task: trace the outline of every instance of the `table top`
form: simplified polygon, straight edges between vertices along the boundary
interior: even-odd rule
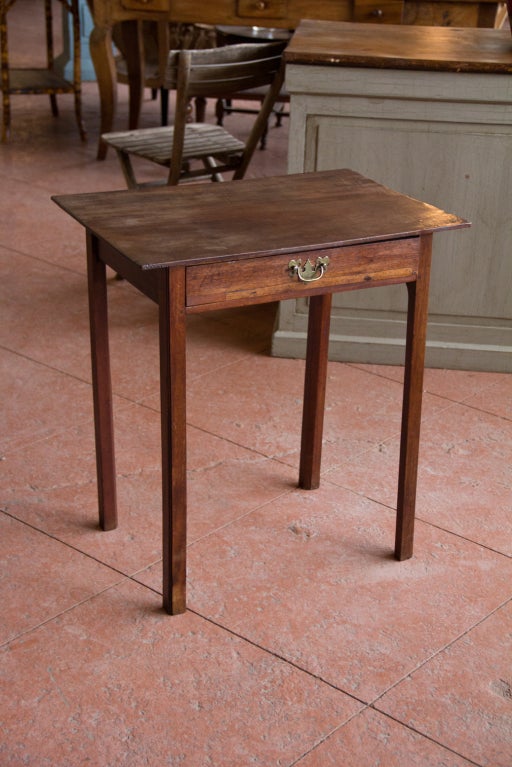
[[[300,23],[284,54],[287,63],[311,64],[359,67],[457,72],[506,74],[512,73],[512,37],[509,29],[502,30],[477,28],[432,27],[408,25],[385,25],[305,20]]]
[[[193,184],[144,190],[132,190],[56,196],[51,199],[93,233],[143,269],[179,266],[319,250],[324,248],[400,238],[438,230],[459,228],[470,224],[457,216],[391,190],[347,169],[218,183]]]

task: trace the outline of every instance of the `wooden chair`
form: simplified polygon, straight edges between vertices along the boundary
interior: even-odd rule
[[[58,116],[57,94],[74,94],[75,104],[75,114],[81,140],[85,142],[86,132],[82,118],[81,91],[80,26],[78,0],[60,0],[61,4],[72,17],[73,39],[73,82],[68,81],[56,70],[54,54],[52,4],[51,0],[44,0],[47,68],[11,68],[9,62],[7,23],[7,13],[16,0],[0,0],[1,87],[3,99],[2,142],[6,142],[10,137],[11,119],[10,94],[49,94],[52,115]]]
[[[254,44],[235,45],[217,49],[172,51],[169,56],[164,87],[176,90],[175,126],[103,134],[102,138],[117,151],[128,187],[135,188],[149,185],[137,183],[131,159],[133,155],[169,168],[165,184],[174,185],[185,179],[209,178],[214,181],[223,181],[222,173],[233,171],[233,179],[242,179],[265,127],[284,80],[284,65],[282,61],[283,43],[273,43],[268,45]],[[221,126],[200,122],[188,123],[190,99],[222,96],[228,98],[230,94],[262,86],[270,86],[246,142],[233,136]]]
[[[130,86],[129,103],[129,129],[137,129],[140,115],[142,98],[144,88],[151,89],[153,100],[160,94],[161,100],[161,125],[168,125],[168,90],[163,87],[169,54],[169,50],[203,49],[216,47],[216,35],[214,26],[199,24],[171,23],[166,21],[125,21],[114,25],[112,33],[113,41],[118,51],[115,60],[116,75],[117,81]],[[142,45],[143,72],[141,80],[130,77],[128,57]]]
[[[260,44],[278,41],[289,42],[292,35],[291,30],[259,27],[231,26],[218,25],[216,29],[216,42],[218,47],[241,43],[256,42]],[[241,106],[235,106],[235,101],[250,102],[262,102],[266,94],[267,88],[262,87],[232,95],[229,99],[219,98],[216,103],[215,111],[218,125],[224,125],[224,116],[235,113],[244,114],[253,114],[255,107],[249,107],[245,104]],[[285,105],[289,103],[289,95],[283,86],[277,99],[273,112],[276,127],[281,127],[283,117],[289,117],[289,112],[285,111]],[[265,150],[266,144],[267,130],[265,130],[260,141],[260,148]]]

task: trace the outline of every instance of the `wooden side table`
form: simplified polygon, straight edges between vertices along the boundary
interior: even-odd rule
[[[58,116],[57,94],[74,94],[75,115],[81,140],[85,141],[87,136],[82,117],[81,84],[80,23],[78,0],[60,0],[60,3],[70,16],[73,36],[73,60],[72,77],[68,80],[60,74],[55,66],[53,39],[53,20],[51,0],[44,0],[47,67],[32,68],[11,68],[9,64],[9,56],[7,26],[7,13],[17,0],[0,0],[0,24],[1,76],[0,83],[2,92],[3,112],[1,142],[7,142],[10,136],[11,121],[10,94],[49,94],[52,114]]]
[[[436,231],[469,226],[463,219],[388,189],[349,170],[332,171],[233,182],[222,185],[188,185],[144,191],[128,191],[58,196],[53,200],[86,228],[100,525],[106,530],[117,526],[111,379],[109,357],[106,268],[107,264],[159,305],[163,498],[163,600],[165,609],[173,615],[186,609],[186,314],[308,296],[310,305],[299,477],[299,487],[311,490],[319,486],[331,299],[333,292],[405,283],[408,291],[408,328],[405,367],[395,554],[400,560],[412,557],[417,468],[432,237]]]

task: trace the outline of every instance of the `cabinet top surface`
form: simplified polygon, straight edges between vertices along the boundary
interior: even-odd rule
[[[407,25],[387,25],[303,20],[297,29],[285,53],[286,63],[439,71],[507,74],[512,72],[512,37],[509,30],[474,28],[434,27]]]
[[[353,244],[401,238],[442,229],[452,229],[468,225],[464,220],[425,203],[390,190],[350,170],[329,171],[237,181],[223,184],[195,184],[146,190],[91,193],[52,197],[57,204],[90,231],[142,268],[169,267],[311,251]]]

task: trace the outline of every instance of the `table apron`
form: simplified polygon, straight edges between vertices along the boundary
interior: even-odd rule
[[[186,306],[188,312],[311,296],[317,294],[359,289],[416,281],[419,269],[420,237],[412,237],[403,239],[361,244],[302,253],[219,262],[186,267]],[[289,266],[291,261],[301,262],[302,268],[309,258],[313,268],[325,258],[329,258],[328,264],[324,272],[320,267],[311,281],[301,281]]]

